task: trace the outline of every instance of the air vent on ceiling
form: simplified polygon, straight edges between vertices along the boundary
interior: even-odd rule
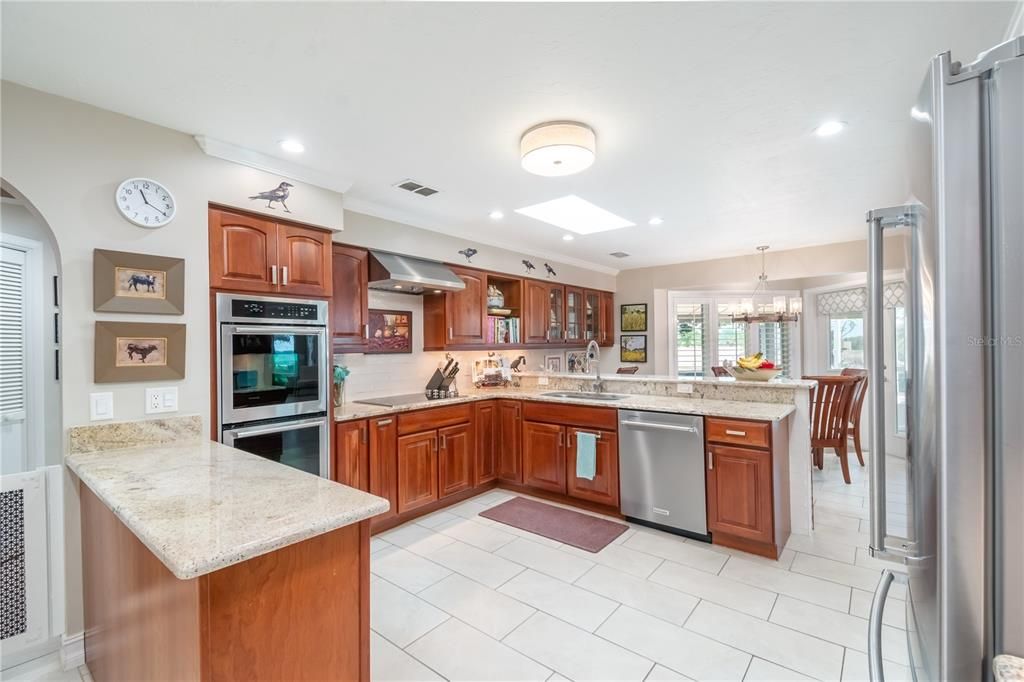
[[[439,192],[439,191],[408,179],[405,180],[396,184],[395,187],[423,196],[428,197]]]
[[[613,252],[609,254],[611,256],[617,258],[625,258],[630,256],[630,254],[624,252],[618,251],[617,252]]]

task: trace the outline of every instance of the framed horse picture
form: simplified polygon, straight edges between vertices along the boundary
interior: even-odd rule
[[[94,382],[102,383],[183,379],[185,375],[185,348],[186,328],[184,324],[171,324],[99,321],[95,325]]]
[[[144,313],[157,314],[184,314],[184,259],[135,253],[94,249],[94,310],[98,312]]]

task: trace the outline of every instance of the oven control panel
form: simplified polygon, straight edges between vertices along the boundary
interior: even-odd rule
[[[231,301],[231,317],[258,320],[319,322],[323,320],[325,303],[319,302],[291,302],[236,298]]]

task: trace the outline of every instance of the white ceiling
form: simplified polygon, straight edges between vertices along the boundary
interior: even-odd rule
[[[763,242],[777,249],[862,238],[864,210],[905,200],[903,149],[907,116],[930,56],[949,48],[962,62],[1001,40],[1014,8],[1014,2],[636,3],[438,3],[3,3],[2,8],[2,78],[166,126],[282,157],[277,141],[294,136],[307,144],[300,163],[352,183],[348,206],[460,236],[561,259],[621,269],[750,253]],[[528,175],[518,165],[518,136],[533,124],[552,119],[575,119],[593,126],[599,139],[595,166],[575,177],[545,178]],[[639,224],[635,227],[563,240],[559,229],[513,213],[514,209],[572,193]],[[822,140],[810,131],[828,117],[850,122],[848,131]],[[391,187],[406,177],[439,189],[441,193],[427,199]],[[651,215],[665,217],[660,228],[646,225]],[[486,217],[495,208],[506,214],[500,223]],[[621,261],[607,255],[620,249],[633,255]]]

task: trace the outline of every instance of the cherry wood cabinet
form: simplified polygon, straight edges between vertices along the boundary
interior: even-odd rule
[[[567,343],[577,343],[585,340],[585,307],[584,290],[576,287],[566,286],[564,290],[565,321],[564,338]]]
[[[522,403],[517,400],[502,399],[497,401],[498,421],[497,436],[498,440],[497,453],[497,477],[502,481],[517,484],[523,484],[521,440]]]
[[[499,435],[498,415],[499,411],[499,401],[493,400],[488,400],[475,404],[474,424],[476,435],[476,460],[474,485],[478,486],[495,481],[498,477]]]
[[[600,305],[601,291],[586,290],[583,294],[583,340],[588,341],[593,340],[598,341],[599,345],[601,340],[601,310]]]
[[[438,500],[438,435],[435,430],[397,437],[397,512],[401,514]]]
[[[330,313],[334,348],[340,352],[357,352],[366,349],[368,333],[368,272],[369,254],[366,250],[334,244],[332,248],[332,296]]]
[[[566,465],[565,432],[563,427],[553,424],[524,421],[522,431],[522,443],[523,475],[524,485],[562,494],[566,493]]]
[[[619,470],[617,432],[608,431],[567,427],[567,495],[614,507],[619,506]],[[577,438],[580,433],[596,434],[596,466],[593,480],[576,477],[577,457]]]
[[[335,442],[331,473],[331,478],[339,483],[366,491],[370,490],[370,451],[367,420],[358,420],[338,423],[335,429]]]
[[[439,441],[438,450],[438,497],[443,498],[473,487],[475,476],[475,466],[474,427],[471,423],[439,428],[437,432]]]
[[[329,231],[287,223],[282,223],[248,214],[214,207],[209,208],[210,284],[211,288],[277,294],[290,294],[325,297],[332,293],[331,270],[331,243]]]
[[[388,512],[373,518],[371,522],[371,529],[376,529],[398,515],[397,441],[397,424],[393,416],[373,418],[368,420],[369,444],[369,492],[389,500],[391,506]]]
[[[526,302],[524,318],[522,322],[523,334],[523,340],[528,344],[544,344],[549,343],[549,299],[548,284],[542,281],[527,280],[525,285],[526,295],[525,293]]]
[[[610,292],[599,292],[599,299],[600,312],[599,313],[598,344],[603,347],[615,346],[615,324],[616,314],[614,302],[614,295]]]
[[[448,292],[444,295],[448,342],[454,345],[465,344],[482,344],[486,342],[486,297],[487,293],[486,274],[480,271],[451,267],[453,273],[461,279],[465,285],[465,289],[457,292]]]

